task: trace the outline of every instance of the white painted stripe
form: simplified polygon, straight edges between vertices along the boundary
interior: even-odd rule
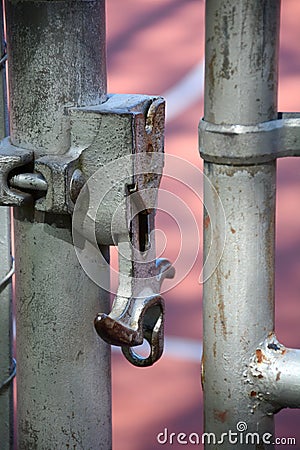
[[[175,337],[166,336],[165,341],[163,357],[166,358],[171,358],[183,360],[191,362],[195,362],[200,365],[202,353],[202,342],[190,339]],[[134,348],[140,355],[146,356],[148,345],[143,345]],[[120,347],[112,346],[112,352],[121,352]]]
[[[204,92],[204,60],[198,64],[180,80],[181,81],[168,90],[162,95],[166,100],[166,119],[168,122],[181,114],[185,110],[202,97]]]

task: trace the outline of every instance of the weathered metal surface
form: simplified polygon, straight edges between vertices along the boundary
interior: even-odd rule
[[[161,153],[163,149],[161,140],[164,132],[164,103],[163,98],[140,95],[113,94],[109,96],[106,102],[95,107],[73,108],[70,112],[70,148],[65,155],[49,155],[39,158],[35,163],[35,170],[43,175],[48,185],[48,190],[45,197],[40,199],[36,202],[36,209],[43,211],[62,213],[72,213],[74,208],[71,191],[73,172],[80,170],[83,178],[87,180],[106,164],[124,156],[142,152],[147,153],[150,143],[152,147],[152,151]],[[99,211],[97,235],[100,244],[113,244],[110,230],[111,218],[124,194],[116,194],[117,188],[112,194],[109,207]],[[149,108],[156,121],[154,131],[148,132],[147,124]],[[133,168],[129,168],[128,178],[133,176]],[[161,173],[155,177],[158,185]],[[121,182],[119,188],[124,189],[124,182]],[[133,184],[133,180],[129,180],[127,184]],[[101,194],[101,183],[99,189]],[[146,187],[144,182],[142,187]]]
[[[151,356],[144,359],[132,356],[132,351],[124,348],[124,353],[129,360],[137,365],[151,365],[161,356],[163,349],[163,331],[164,309],[163,300],[159,295],[161,283],[164,277],[173,274],[169,264],[160,264],[156,267],[155,254],[154,220],[158,189],[163,168],[164,102],[163,98],[137,95],[113,95],[100,107],[73,109],[71,113],[72,148],[84,148],[78,162],[82,176],[88,180],[83,192],[79,196],[74,210],[73,223],[74,234],[85,238],[96,248],[98,243],[110,245],[118,245],[119,261],[119,287],[110,316],[99,314],[95,322],[97,331],[108,343],[128,347],[142,344],[144,337],[149,339],[151,347]],[[39,170],[45,174],[39,165]]]
[[[253,389],[247,382],[247,370],[249,362],[257,347],[274,328],[274,249],[276,166],[273,161],[265,164],[235,166],[205,162],[205,175],[216,191],[214,195],[210,188],[205,187],[204,204],[210,213],[210,222],[219,224],[219,216],[223,213],[218,206],[221,199],[226,219],[225,230],[219,230],[226,234],[225,247],[220,249],[225,239],[216,238],[211,242],[211,232],[206,212],[204,219],[204,260],[209,252],[212,266],[206,265],[204,269],[204,278],[212,273],[211,269],[217,265],[216,269],[204,284],[203,298],[204,306],[203,322],[204,326],[202,379],[204,392],[204,406],[205,432],[215,433],[219,443],[205,448],[232,449],[232,443],[225,439],[221,442],[222,433],[238,432],[238,422],[246,423],[247,432],[257,432],[261,438],[265,433],[274,433],[272,412],[266,407],[254,408],[251,393]],[[206,63],[205,86],[205,111],[204,120],[220,130],[230,130],[233,124],[234,132],[249,126],[252,132],[259,123],[277,120],[277,67],[280,1],[267,0],[261,1],[255,0],[239,1],[211,0],[206,2]],[[228,135],[219,147],[213,146],[215,161],[222,162],[222,156],[229,154],[232,159],[226,163],[234,164],[244,151],[237,139],[236,152],[230,153],[227,143]],[[256,442],[247,442],[242,448],[253,449],[258,448]],[[260,440],[259,448],[274,448],[268,444]],[[224,251],[219,265],[215,260]],[[255,156],[261,151],[256,148]]]
[[[111,433],[110,424],[111,419],[110,364],[110,347],[99,339],[93,328],[93,320],[99,309],[109,311],[109,296],[105,291],[101,290],[87,277],[79,263],[73,247],[69,217],[46,217],[46,224],[42,219],[42,215],[36,214],[34,223],[29,215],[30,211],[16,210],[15,215],[16,270],[16,307],[18,382],[18,422],[19,448],[30,449],[34,448],[43,449],[72,446],[90,449],[99,448],[105,449],[110,448]],[[109,276],[108,269],[103,268],[102,276],[108,280]]]
[[[11,188],[9,184],[9,175],[12,171],[24,166],[28,166],[33,160],[33,152],[24,150],[11,145],[8,137],[1,141],[0,148],[0,206],[21,206],[29,203],[33,200],[30,195],[24,192],[21,192]]]
[[[31,1],[17,2],[6,0],[7,24],[7,43],[9,58],[9,74],[20,74],[20,76],[9,76],[10,89],[13,94],[10,99],[10,114],[11,120],[10,135],[12,144],[24,148],[33,150],[36,155],[57,154],[65,153],[70,148],[68,107],[100,105],[106,98],[106,58],[105,35],[105,0],[67,2],[63,1],[35,2]]]
[[[215,124],[227,124],[254,125],[277,118],[278,46],[279,35],[278,30],[280,7],[280,0],[246,0],[242,2],[235,0],[229,2],[213,0],[206,2],[205,43],[206,60],[205,71],[205,96],[204,115],[206,121]]]
[[[14,175],[9,181],[10,186],[21,190],[37,191],[44,192],[42,191],[47,191],[48,186],[46,181],[42,175],[41,174],[31,173],[21,173],[23,174]]]
[[[299,113],[278,113],[278,120],[273,120],[252,125],[236,125],[214,124],[201,120],[199,126],[200,152],[203,159],[209,162],[234,165],[257,164],[268,162],[280,157],[295,156],[300,156],[300,118]]]
[[[35,203],[35,208],[40,211],[63,214],[73,213],[74,203],[79,193],[79,185],[83,186],[85,180],[89,179],[97,170],[106,164],[124,156],[142,153],[163,153],[164,115],[164,100],[160,97],[155,97],[140,95],[113,94],[109,96],[105,103],[93,107],[73,108],[69,111],[70,121],[70,147],[65,154],[51,154],[37,158],[33,161],[33,152],[11,145],[9,138],[3,140],[0,147],[1,179],[0,204],[15,206],[19,206],[33,199],[26,193],[19,190],[38,190],[46,192]],[[112,239],[107,229],[111,222],[111,217],[120,201],[120,194],[111,193],[115,197],[110,199],[110,207],[99,213],[99,241],[103,244]],[[158,187],[163,165],[163,158],[160,166],[146,184],[144,180],[139,180],[140,190],[144,190],[148,187]],[[133,180],[133,166],[128,168],[128,185],[132,185],[138,180]],[[77,186],[77,192],[74,198],[74,182],[79,170],[81,174],[81,180]],[[14,174],[17,169],[21,172],[30,166],[34,173],[26,175],[24,173]],[[119,185],[124,189],[124,181]]]
[[[73,246],[71,230],[71,220],[69,216],[36,211],[31,204],[14,209],[16,276],[16,354],[19,371],[17,380],[18,394],[17,402],[18,440],[16,446],[19,450],[59,448],[111,449],[111,404],[110,347],[99,340],[93,326],[93,320],[99,310],[109,311],[109,295],[94,284],[83,271]],[[91,2],[79,1],[71,4],[67,2],[7,2],[6,6],[8,50],[9,54],[9,77],[11,124],[11,145],[34,152],[35,159],[63,154],[70,149],[70,125],[69,108],[98,104],[106,99],[105,36],[105,9],[103,0]],[[107,291],[109,288],[109,269],[105,267],[100,269]],[[103,254],[108,258],[108,247],[102,247]]]
[[[14,268],[12,262],[10,237],[10,212],[9,208],[0,208],[0,441],[1,449],[6,450],[13,450],[13,387],[12,380],[15,373],[13,369],[12,350],[12,299],[11,280]],[[8,123],[7,104],[5,66],[4,62],[6,58],[4,44],[3,12],[1,3],[0,14],[0,50],[1,54],[0,69],[0,139],[2,139],[8,134]]]
[[[0,208],[0,228],[1,232],[0,243],[0,254],[1,258],[0,271],[0,358],[0,433],[1,449],[8,450],[12,449],[13,427],[12,414],[13,416],[12,401],[12,383],[5,383],[9,378],[12,361],[12,315],[11,292],[10,283],[11,279],[11,275],[10,271],[12,262],[10,244],[10,216],[8,208]]]

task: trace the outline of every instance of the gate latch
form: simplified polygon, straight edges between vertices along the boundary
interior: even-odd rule
[[[173,278],[174,270],[169,262],[163,259],[156,261],[155,248],[154,223],[158,189],[163,170],[164,100],[160,97],[140,95],[113,94],[101,105],[66,109],[66,120],[69,124],[70,149],[65,153],[38,155],[33,151],[13,146],[8,138],[2,141],[0,147],[0,205],[23,206],[31,202],[36,210],[58,214],[73,214],[73,240],[78,257],[91,241],[90,248],[99,249],[99,245],[117,245],[119,258],[119,284],[111,312],[98,314],[95,320],[96,332],[109,344],[121,346],[125,357],[136,366],[149,366],[161,357],[163,349],[164,302],[160,294],[161,284],[164,278]],[[144,358],[137,355],[132,348],[143,343],[144,338],[148,341],[151,348],[149,357]]]

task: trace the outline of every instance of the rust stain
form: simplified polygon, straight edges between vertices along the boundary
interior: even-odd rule
[[[213,347],[213,355],[215,359],[216,357],[216,342],[214,342]]]
[[[219,313],[220,317],[221,324],[222,326],[223,335],[226,339],[227,331],[226,326],[226,322],[224,308],[224,302],[221,298],[218,304]]]
[[[283,356],[287,351],[287,350],[288,349],[284,348],[281,353],[282,353]]]
[[[204,220],[204,228],[207,229],[209,227],[210,223],[210,216],[207,215]]]
[[[223,411],[221,411],[214,409],[214,415],[215,419],[216,419],[223,423],[227,420],[227,416],[228,412],[227,410]]]
[[[279,381],[280,380],[281,372],[278,372],[276,376],[276,381]]]
[[[231,229],[232,234],[235,234],[236,232],[236,231],[232,226]]]
[[[263,360],[266,359],[261,349],[257,349],[255,353],[256,353],[257,362],[260,363],[262,363]]]
[[[255,391],[251,391],[250,396],[252,397],[256,397],[257,393]]]

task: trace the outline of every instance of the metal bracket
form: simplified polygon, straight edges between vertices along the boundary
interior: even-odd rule
[[[253,125],[218,125],[207,122],[202,119],[199,125],[199,139],[200,155],[205,161],[219,164],[236,165],[245,165],[266,163],[280,157],[295,156],[300,156],[300,113],[278,113],[278,119]]]

